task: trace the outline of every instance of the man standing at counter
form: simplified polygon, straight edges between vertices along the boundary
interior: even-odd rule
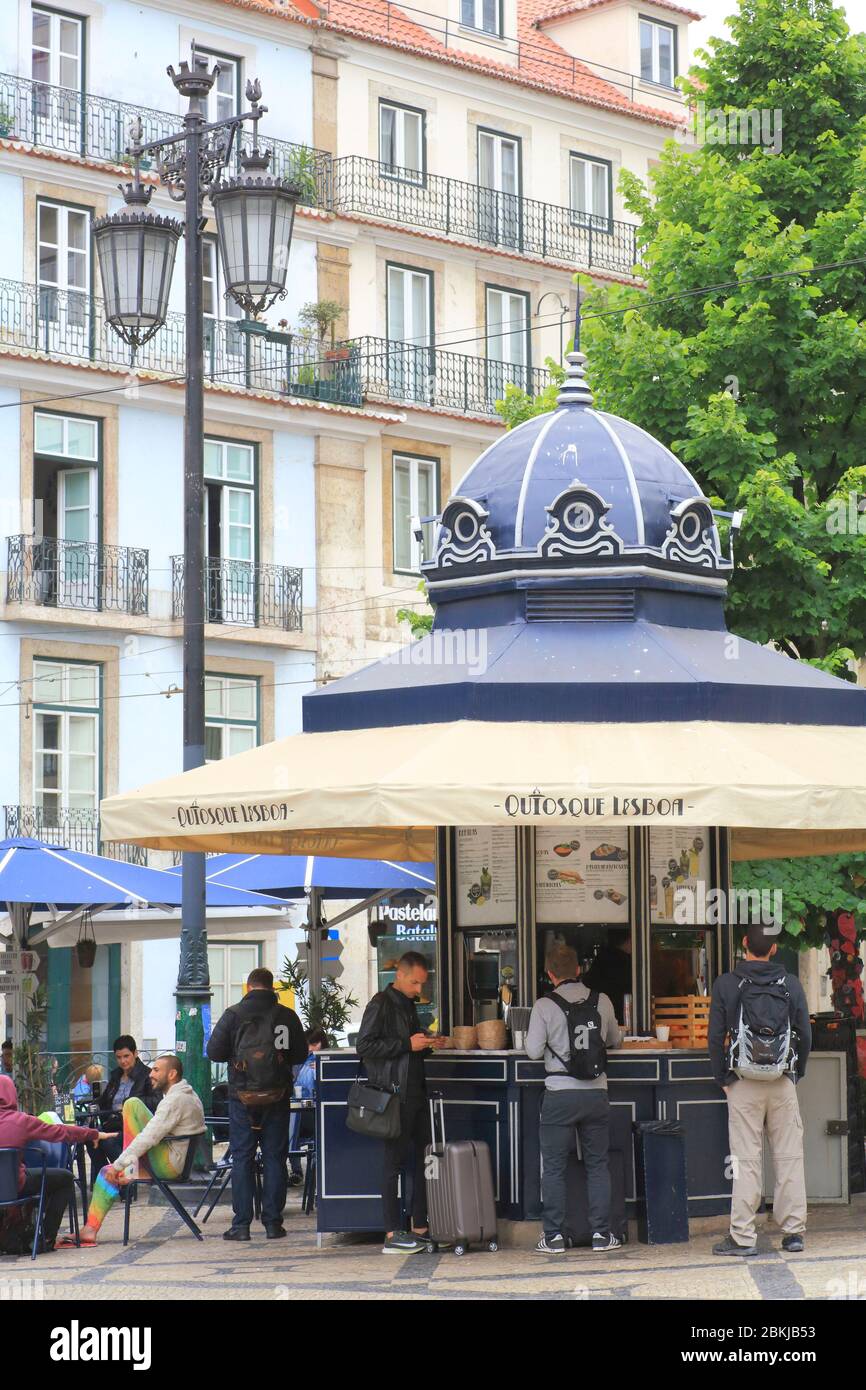
[[[618,1048],[622,1036],[609,996],[592,991],[578,980],[579,969],[576,951],[564,943],[554,943],[546,954],[545,968],[554,992],[538,1000],[532,1010],[525,1043],[527,1055],[534,1060],[544,1059],[547,1076],[541,1114],[540,1139],[543,1166],[542,1197],[544,1231],[535,1250],[555,1254],[566,1252],[566,1176],[569,1156],[575,1151],[575,1130],[579,1136],[586,1171],[588,1203],[593,1251],[616,1250],[622,1243],[610,1230],[611,1187],[608,1160],[610,1119],[605,1068],[607,1048]]]
[[[775,1175],[773,1215],[783,1232],[781,1247],[787,1252],[803,1251],[807,1212],[802,1121],[795,1086],[805,1073],[811,1042],[811,1028],[805,994],[798,979],[772,960],[777,950],[777,935],[760,923],[750,923],[743,941],[745,955],[733,971],[720,975],[713,985],[708,1044],[714,1078],[727,1095],[730,1157],[733,1171],[730,1233],[712,1248],[715,1255],[750,1256],[757,1254],[756,1214],[763,1195],[763,1134],[766,1127]]]
[[[444,1039],[422,1032],[415,1005],[428,976],[428,962],[422,954],[409,950],[398,960],[394,982],[372,997],[364,1013],[356,1045],[370,1084],[395,1090],[399,1098],[401,1126],[399,1137],[384,1141],[382,1188],[383,1213],[386,1233],[383,1254],[411,1254],[426,1251],[427,1211],[424,1165],[425,1146],[431,1142],[431,1135],[423,1056],[428,1049],[442,1047]],[[400,1229],[399,1176],[413,1142],[415,1150],[411,1232]]]

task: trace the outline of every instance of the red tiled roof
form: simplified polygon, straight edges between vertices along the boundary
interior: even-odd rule
[[[536,27],[536,22],[549,8],[549,0],[518,0],[517,34],[513,36],[519,41],[519,65],[454,47],[450,31],[446,35],[444,19],[430,13],[424,16],[441,29],[441,39],[410,16],[423,14],[423,0],[404,9],[388,0],[288,0],[284,5],[275,0],[219,0],[230,6],[263,12],[318,29],[352,36],[452,65],[486,74],[514,84],[568,97],[588,105],[611,110],[671,129],[682,124],[684,116],[630,100],[617,86],[596,76],[589,66],[567,53],[555,40]]]
[[[614,0],[568,0],[568,2],[541,8],[533,23],[537,26],[554,19],[578,13],[604,5],[617,2]],[[704,19],[703,15],[667,0],[647,0],[652,5],[678,13],[692,20],[698,21]],[[298,0],[299,6],[303,0]]]

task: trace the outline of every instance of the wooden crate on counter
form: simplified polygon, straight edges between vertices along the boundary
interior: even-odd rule
[[[707,1047],[710,1004],[709,996],[656,996],[652,1003],[652,1020],[654,1026],[665,1025],[670,1028],[670,1040],[674,1047],[703,1048]]]

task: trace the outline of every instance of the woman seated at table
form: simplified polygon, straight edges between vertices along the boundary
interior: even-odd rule
[[[119,1156],[123,1147],[122,1130],[123,1105],[127,1099],[136,1098],[141,1100],[150,1112],[155,1109],[159,1099],[153,1088],[149,1069],[139,1057],[135,1039],[129,1035],[122,1035],[115,1040],[113,1048],[117,1065],[112,1071],[100,1101],[100,1127],[113,1136],[96,1147],[93,1155],[91,1169],[91,1184],[93,1185],[101,1169]]]

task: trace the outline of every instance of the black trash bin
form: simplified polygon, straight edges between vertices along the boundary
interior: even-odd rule
[[[689,1238],[685,1129],[682,1123],[676,1121],[657,1120],[634,1123],[634,1131],[638,1238],[641,1243],[656,1244],[687,1242]]]

